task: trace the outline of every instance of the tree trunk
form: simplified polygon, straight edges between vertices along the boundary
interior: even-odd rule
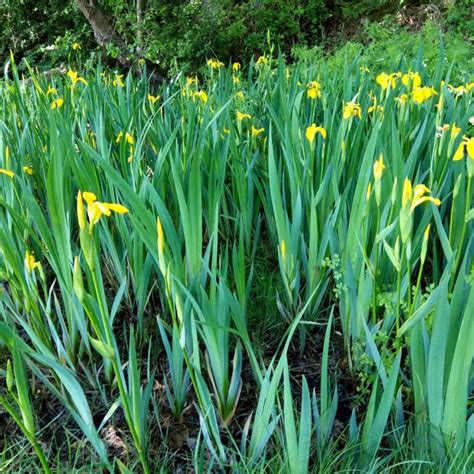
[[[128,50],[125,42],[119,34],[115,31],[112,21],[101,10],[97,0],[73,0],[77,6],[84,15],[92,28],[96,40],[99,45],[104,46],[110,43],[114,44],[119,48],[120,53],[117,59],[123,66],[132,67],[132,62],[128,56]],[[166,72],[156,63],[147,62],[151,82],[161,83],[166,75]],[[137,0],[137,22],[138,31],[142,31],[143,13],[145,6],[145,0]],[[140,47],[143,46],[139,43]]]
[[[147,0],[136,0],[137,25],[137,52],[140,54],[143,46],[143,21],[144,17],[145,1]]]
[[[93,31],[95,39],[100,46],[105,46],[110,43],[115,44],[120,49],[120,53],[118,59],[121,64],[128,66],[131,64],[130,60],[127,56],[127,51],[125,42],[115,30],[111,21],[101,10],[96,0],[74,0],[76,5],[86,18],[90,25]]]

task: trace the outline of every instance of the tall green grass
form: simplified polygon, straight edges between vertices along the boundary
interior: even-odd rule
[[[14,64],[0,86],[0,276],[2,281],[0,331],[1,377],[0,403],[31,445],[45,471],[56,463],[53,446],[45,450],[40,415],[32,396],[37,383],[61,405],[103,469],[154,471],[157,436],[166,444],[170,441],[162,424],[171,418],[171,427],[185,425],[194,441],[191,462],[198,471],[219,469],[256,470],[277,466],[286,472],[307,472],[312,466],[375,470],[384,466],[379,457],[405,441],[411,429],[424,444],[417,454],[446,466],[469,451],[474,440],[472,404],[474,319],[472,238],[474,154],[472,86],[451,77],[441,49],[437,69],[427,76],[421,55],[405,67],[375,76],[356,59],[335,74],[301,63],[288,68],[282,58],[260,57],[243,73],[241,68],[210,63],[208,75],[199,79],[179,76],[154,91],[146,78],[124,77],[101,68],[45,78],[31,71],[28,81],[20,80]],[[274,314],[266,314],[254,303],[266,277],[256,263],[262,253],[278,273]],[[362,395],[348,407],[341,406],[340,390],[346,382],[330,370],[339,360],[346,359],[352,379],[359,380]],[[321,373],[315,382],[299,373],[294,359],[312,347],[319,334],[323,342],[310,364]],[[119,419],[128,456],[115,454],[107,444],[104,429]],[[271,319],[279,322],[280,331],[264,336],[271,349],[263,351],[252,329]],[[13,441],[7,436],[5,453],[12,449]],[[342,434],[336,435],[336,424],[343,424]]]

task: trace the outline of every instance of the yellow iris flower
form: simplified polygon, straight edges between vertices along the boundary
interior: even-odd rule
[[[117,136],[116,141],[116,143],[119,143],[125,136],[125,140],[128,144],[133,145],[135,141],[134,140],[134,136],[127,132],[124,134],[125,133],[121,131]]]
[[[78,219],[80,228],[84,230],[86,223],[84,213],[84,206],[83,201],[87,202],[87,214],[89,221],[89,233],[91,233],[94,226],[100,219],[103,216],[109,217],[113,211],[119,214],[125,214],[130,211],[123,205],[114,203],[106,203],[98,201],[95,194],[90,192],[84,192],[78,191],[77,203]]]
[[[208,99],[208,95],[207,94],[204,90],[199,90],[201,91],[194,92],[192,97],[194,98],[192,99],[196,98],[200,99],[202,103],[207,103]]]
[[[79,82],[84,83],[82,84],[87,85],[87,81],[83,78],[79,76],[77,72],[72,70],[68,70],[67,74],[72,83],[72,86],[75,87],[75,85]]]
[[[236,114],[237,120],[240,122],[245,119],[250,119],[253,117],[249,114],[243,113],[239,111],[237,111]]]
[[[352,102],[347,102],[344,107],[343,116],[344,119],[348,119],[354,116],[356,116],[361,119],[361,108],[359,104]]]
[[[315,138],[318,133],[319,133],[325,140],[327,136],[327,132],[325,128],[317,126],[313,123],[306,129],[306,137],[310,144],[314,143]]]
[[[264,128],[259,128],[259,129],[253,126],[252,125],[251,132],[252,137],[256,137],[262,133],[264,132]]]
[[[413,224],[413,214],[416,207],[426,202],[430,202],[437,206],[441,204],[440,200],[431,196],[427,196],[426,194],[430,193],[429,188],[422,184],[418,184],[413,188],[411,181],[407,178],[405,178],[402,195],[402,207],[399,216],[399,223],[402,241],[405,245],[409,240],[411,235]]]
[[[465,154],[466,153],[473,161],[474,159],[474,137],[468,138],[470,137],[465,136],[462,141],[459,145],[454,155],[453,160],[454,161],[459,161],[463,159]]]
[[[315,99],[320,97],[321,95],[321,86],[319,82],[317,81],[312,81],[308,83],[307,88],[307,97],[311,99]]]
[[[123,74],[117,74],[116,73],[115,78],[113,81],[113,85],[116,87],[124,87],[125,85],[123,81]]]
[[[160,95],[154,96],[150,94],[148,94],[148,98],[149,102],[153,105],[160,99]]]
[[[384,72],[383,72],[376,76],[376,82],[381,86],[382,90],[386,90],[390,87],[393,89],[396,85],[396,80],[397,74],[388,74]]]
[[[426,196],[430,191],[428,187],[422,184],[418,184],[413,188],[411,181],[407,178],[405,178],[403,189],[402,198],[402,207],[405,209],[409,209],[409,214],[413,213],[414,209],[424,202],[431,202],[437,206],[441,205],[441,201],[437,198],[433,198],[432,196]]]
[[[61,98],[57,98],[59,99],[56,99],[52,102],[51,107],[52,110],[58,109],[62,107],[64,103],[64,100]]]
[[[421,104],[433,96],[437,94],[433,87],[428,87],[424,86],[422,87],[415,87],[412,92],[412,97],[413,101],[417,104]]]
[[[40,262],[36,261],[33,255],[29,253],[28,249],[25,254],[25,264],[28,274],[32,273],[36,268],[40,268],[41,266]]]
[[[224,63],[218,60],[214,60],[210,59],[207,61],[207,65],[211,67],[213,69],[220,69],[223,65],[224,67]]]
[[[402,82],[405,86],[410,87],[416,88],[420,86],[421,86],[421,78],[418,72],[414,72],[410,71],[407,73],[403,74],[402,78]]]

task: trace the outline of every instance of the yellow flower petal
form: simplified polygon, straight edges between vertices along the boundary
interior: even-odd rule
[[[87,203],[89,205],[96,201],[97,199],[95,194],[91,192],[84,192],[82,196],[83,196],[83,198]]]
[[[463,159],[464,155],[464,151],[466,144],[463,142],[461,142],[456,150],[456,151],[453,157],[453,161],[459,161]]]
[[[124,206],[120,204],[110,203],[99,203],[102,204],[107,210],[112,211],[120,214],[124,214],[129,213],[129,210]],[[110,213],[108,214],[105,213],[103,214],[110,215]]]
[[[3,174],[7,175],[8,177],[12,178],[14,177],[14,173],[10,170],[2,169],[0,169],[0,173]]]

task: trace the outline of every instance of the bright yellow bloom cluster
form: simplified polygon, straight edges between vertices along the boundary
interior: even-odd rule
[[[474,89],[474,82],[472,82],[464,85],[456,86],[448,85],[448,88],[453,94],[458,95],[462,95],[468,93],[473,89]]]
[[[343,114],[343,118],[346,120],[354,116],[356,116],[361,119],[361,108],[359,104],[352,102],[347,102],[344,107]]]
[[[238,71],[241,69],[241,64],[237,62],[234,62],[232,66],[233,71],[237,72]]]
[[[47,93],[47,95],[56,94],[57,94],[57,89],[50,86],[48,86]]]
[[[22,170],[23,170],[24,173],[29,175],[33,175],[33,168],[29,166],[23,166]]]
[[[264,65],[268,64],[268,58],[265,56],[260,56],[257,61],[256,64],[259,65]]]
[[[383,72],[376,76],[376,81],[380,86],[383,89],[381,90],[385,90],[389,88],[393,88],[392,89],[396,87],[396,80],[398,76],[399,78],[399,73],[388,74],[384,72]]]
[[[81,49],[81,47],[79,43],[75,42],[72,45],[72,49],[76,51]]]
[[[319,133],[325,140],[327,136],[327,132],[325,128],[318,126],[316,126],[313,122],[306,130],[306,137],[311,145],[314,141],[317,133]]]
[[[412,97],[413,101],[417,104],[421,104],[425,101],[434,96],[437,95],[437,94],[433,87],[421,86],[423,87],[415,87],[412,92]]]
[[[220,69],[223,65],[224,67],[224,63],[218,60],[214,60],[210,59],[207,61],[207,65],[211,67],[213,69]]]
[[[315,99],[320,97],[321,95],[321,86],[319,82],[315,81],[312,81],[308,83],[307,88],[307,97],[311,99]]]
[[[403,74],[402,78],[402,82],[405,86],[409,87],[416,88],[421,86],[421,77],[418,72],[414,72],[410,71],[407,73]]]

